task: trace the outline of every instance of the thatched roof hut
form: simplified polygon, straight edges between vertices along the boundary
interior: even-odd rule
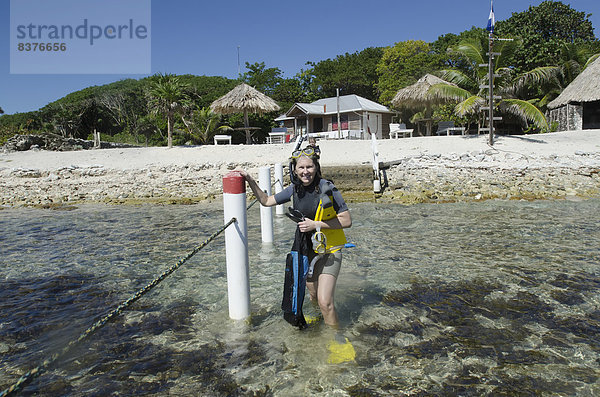
[[[568,85],[559,96],[548,104],[550,111],[549,118],[551,122],[559,122],[558,130],[574,130],[600,128],[600,56],[594,61]]]
[[[600,56],[595,61],[588,65],[588,67],[579,74],[563,91],[559,96],[548,104],[548,109],[553,109],[572,103],[577,103],[599,101],[600,99]]]
[[[425,110],[425,120],[427,124],[427,135],[431,135],[432,124],[431,115],[431,107],[435,105],[447,102],[445,98],[438,97],[430,93],[430,88],[437,84],[445,84],[455,86],[455,84],[446,81],[436,76],[430,74],[426,74],[415,83],[399,90],[392,100],[392,104],[397,107],[401,107],[418,110],[423,109]]]
[[[257,113],[261,114],[280,110],[280,106],[271,98],[245,83],[241,83],[226,94],[213,102],[210,107],[213,112],[223,114],[240,113],[242,112]]]
[[[455,84],[446,81],[436,76],[430,74],[426,74],[415,83],[399,90],[392,100],[392,104],[397,107],[416,108],[421,108],[445,102],[445,100],[430,94],[428,89],[437,84],[446,84],[456,86]]]
[[[246,133],[246,143],[251,144],[251,136],[248,118],[248,113],[257,113],[261,114],[280,110],[280,106],[271,98],[245,83],[241,83],[226,94],[213,102],[209,107],[213,112],[221,114],[244,113],[244,125]]]

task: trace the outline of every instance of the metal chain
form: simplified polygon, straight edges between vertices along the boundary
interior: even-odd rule
[[[52,355],[35,368],[29,371],[19,378],[17,382],[0,393],[0,397],[4,397],[18,391],[28,383],[45,372],[48,367],[78,344],[101,328],[113,318],[121,313],[125,309],[161,282],[207,245],[225,230],[229,226],[236,221],[236,217],[232,219],[202,243],[191,251],[184,257],[143,288],[139,290],[127,300],[123,302],[104,317],[98,321],[81,334],[76,340],[73,340],[59,352]],[[259,199],[255,199],[246,209],[249,210]],[[271,186],[272,188],[279,181],[275,180]]]
[[[166,278],[212,241],[234,222],[236,222],[236,217],[232,219],[211,235],[202,243],[196,247],[185,256],[144,287],[138,291],[128,299],[123,302],[104,317],[98,321],[81,334],[76,340],[73,340],[59,352],[52,355],[35,368],[29,371],[19,378],[17,382],[0,393],[0,397],[4,397],[18,391],[28,383],[38,376],[45,372],[50,365],[63,356],[73,347],[94,333],[108,323],[111,319],[120,314],[123,310],[136,301]]]

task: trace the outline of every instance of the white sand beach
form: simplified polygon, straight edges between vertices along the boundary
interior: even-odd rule
[[[497,137],[493,147],[489,146],[487,136],[458,136],[420,137],[378,141],[379,161],[397,163],[385,171],[386,189],[378,199],[402,202],[452,201],[472,199],[507,198],[541,198],[596,195],[600,190],[600,130],[584,130],[533,135]],[[258,168],[279,162],[286,165],[294,144],[268,145],[210,145],[193,147],[105,149],[58,152],[39,150],[20,152],[0,153],[0,206],[40,205],[88,202],[136,202],[153,201],[182,202],[212,199],[220,194],[222,177],[231,169],[242,167],[256,173]],[[320,140],[319,144],[322,151],[321,164],[325,167],[332,166],[352,168],[370,166],[372,161],[371,141],[347,140]],[[344,190],[343,182],[339,187]]]

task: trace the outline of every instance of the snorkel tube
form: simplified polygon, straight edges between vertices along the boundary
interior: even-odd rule
[[[299,179],[297,177],[294,172],[295,167],[294,165],[294,161],[291,157],[290,160],[288,168],[290,177],[290,179],[292,184],[297,185],[301,183]],[[294,149],[292,153],[299,150],[304,139],[304,136],[300,135],[296,140],[295,148]]]
[[[296,140],[296,143],[294,151],[295,151],[299,150],[304,139],[304,136],[300,135]]]

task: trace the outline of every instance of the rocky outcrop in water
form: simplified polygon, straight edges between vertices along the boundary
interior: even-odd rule
[[[5,144],[2,146],[3,150],[8,152],[33,150],[40,149],[55,151],[62,151],[85,150],[94,148],[94,142],[82,139],[66,138],[52,134],[46,135],[16,135],[7,140]],[[132,145],[119,143],[105,142],[101,142],[100,148],[118,148],[135,147]]]

